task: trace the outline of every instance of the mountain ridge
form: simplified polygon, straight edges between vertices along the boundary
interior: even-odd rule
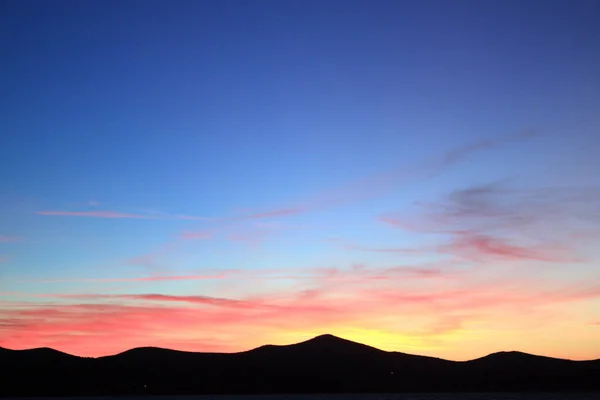
[[[600,360],[578,361],[552,358],[519,352],[498,352],[473,360],[459,361],[387,351],[331,335],[321,335],[301,342],[287,345],[267,345],[236,353],[211,353],[189,352],[153,347],[139,347],[113,355],[94,358],[76,356],[49,349],[12,350],[0,351],[0,396],[101,396],[154,394],[169,395],[302,393],[352,393],[544,391],[600,390]]]
[[[88,358],[97,359],[116,356],[132,352],[147,351],[167,351],[179,353],[196,354],[239,354],[251,352],[266,348],[284,348],[292,346],[299,346],[316,343],[329,344],[337,344],[354,345],[372,349],[381,352],[398,354],[410,356],[423,357],[454,362],[470,362],[485,359],[490,357],[519,356],[527,356],[566,361],[579,362],[600,361],[600,358],[596,359],[576,360],[564,358],[541,355],[514,350],[498,351],[475,358],[467,360],[455,360],[432,356],[428,356],[397,351],[391,351],[380,349],[376,347],[347,339],[330,334],[322,334],[303,341],[289,344],[266,344],[250,349],[233,352],[212,352],[192,351],[153,346],[145,346],[135,347],[117,353],[94,357],[87,357],[62,351],[49,347],[41,347],[22,349],[12,349],[0,346],[0,351],[17,352],[46,351],[50,351],[79,358]]]

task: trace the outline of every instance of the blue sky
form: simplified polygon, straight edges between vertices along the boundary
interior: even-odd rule
[[[596,1],[206,1],[61,1],[4,1],[0,10],[2,64],[0,110],[0,183],[0,318],[23,321],[22,327],[0,331],[0,337],[14,346],[52,345],[91,355],[122,349],[104,347],[91,339],[71,348],[50,334],[35,336],[21,307],[74,306],[63,298],[38,297],[69,294],[91,303],[90,295],[127,293],[244,298],[254,292],[275,302],[280,291],[324,290],[321,283],[303,281],[297,274],[323,274],[329,267],[364,275],[358,264],[386,274],[391,266],[435,266],[442,271],[471,267],[473,252],[490,276],[506,276],[518,283],[527,273],[495,268],[503,262],[561,263],[570,272],[541,269],[536,285],[558,276],[577,279],[594,275],[599,256],[592,248],[597,230],[600,85],[600,4]],[[300,327],[256,326],[256,343],[236,342],[234,325],[192,346],[173,332],[169,346],[209,350],[214,337],[227,337],[222,349],[237,349],[270,340],[285,341],[325,329],[402,350],[408,334],[400,327],[363,321],[356,315],[335,324],[306,318],[312,332]],[[439,224],[428,212],[447,213],[455,193],[481,186],[491,198],[480,199],[491,213],[446,214],[451,233],[407,229],[406,220]],[[564,349],[561,355],[600,357],[600,342],[590,339],[600,316],[597,297],[588,301],[578,349]],[[451,331],[437,342],[409,342],[414,350],[464,359],[470,355],[452,350],[463,333]],[[488,242],[509,212],[538,218],[530,232],[512,224],[511,243]],[[231,282],[163,277],[190,277],[234,270],[246,275]],[[567,240],[572,258],[539,253]],[[151,332],[121,345],[161,344]],[[477,323],[462,314],[461,329],[475,333]],[[518,197],[520,204],[497,213],[489,210]],[[273,281],[265,276],[275,273],[295,276]],[[452,162],[446,158],[457,149],[466,152]],[[478,285],[479,281],[463,277],[459,285]],[[381,318],[399,311],[381,306]],[[480,236],[464,234],[476,224]],[[479,351],[492,350],[494,336]],[[534,132],[534,137],[514,139],[523,132]],[[432,320],[448,317],[429,310]],[[115,300],[97,297],[95,303]]]

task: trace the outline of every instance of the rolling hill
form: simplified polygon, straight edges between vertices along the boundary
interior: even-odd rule
[[[0,348],[0,396],[168,394],[339,393],[378,392],[539,391],[600,390],[600,360],[586,361],[572,361],[538,356],[517,352],[502,352],[466,362],[458,362],[429,357],[385,351],[330,335],[322,335],[304,342],[283,346],[267,345],[241,353],[196,353],[157,348],[135,348],[116,355],[97,358],[81,358],[50,349],[12,350]]]

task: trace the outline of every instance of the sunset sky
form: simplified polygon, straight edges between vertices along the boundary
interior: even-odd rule
[[[130,0],[77,1],[7,0],[0,7],[0,346],[13,349],[48,347],[83,356],[111,355],[133,347],[154,346],[196,351],[243,351],[266,343],[289,344],[327,333],[386,349],[463,361],[506,349],[573,359],[600,359],[600,2],[591,0],[413,0],[248,0],[178,1]]]

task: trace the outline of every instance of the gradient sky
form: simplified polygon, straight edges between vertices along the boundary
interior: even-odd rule
[[[355,1],[349,0],[80,1],[4,0],[0,6],[0,135],[0,346],[17,349],[47,346],[78,355],[100,356],[140,346],[156,346],[195,351],[241,351],[266,343],[287,344],[327,332],[386,349],[463,360],[506,349],[576,359],[600,358],[600,3],[592,0]]]

